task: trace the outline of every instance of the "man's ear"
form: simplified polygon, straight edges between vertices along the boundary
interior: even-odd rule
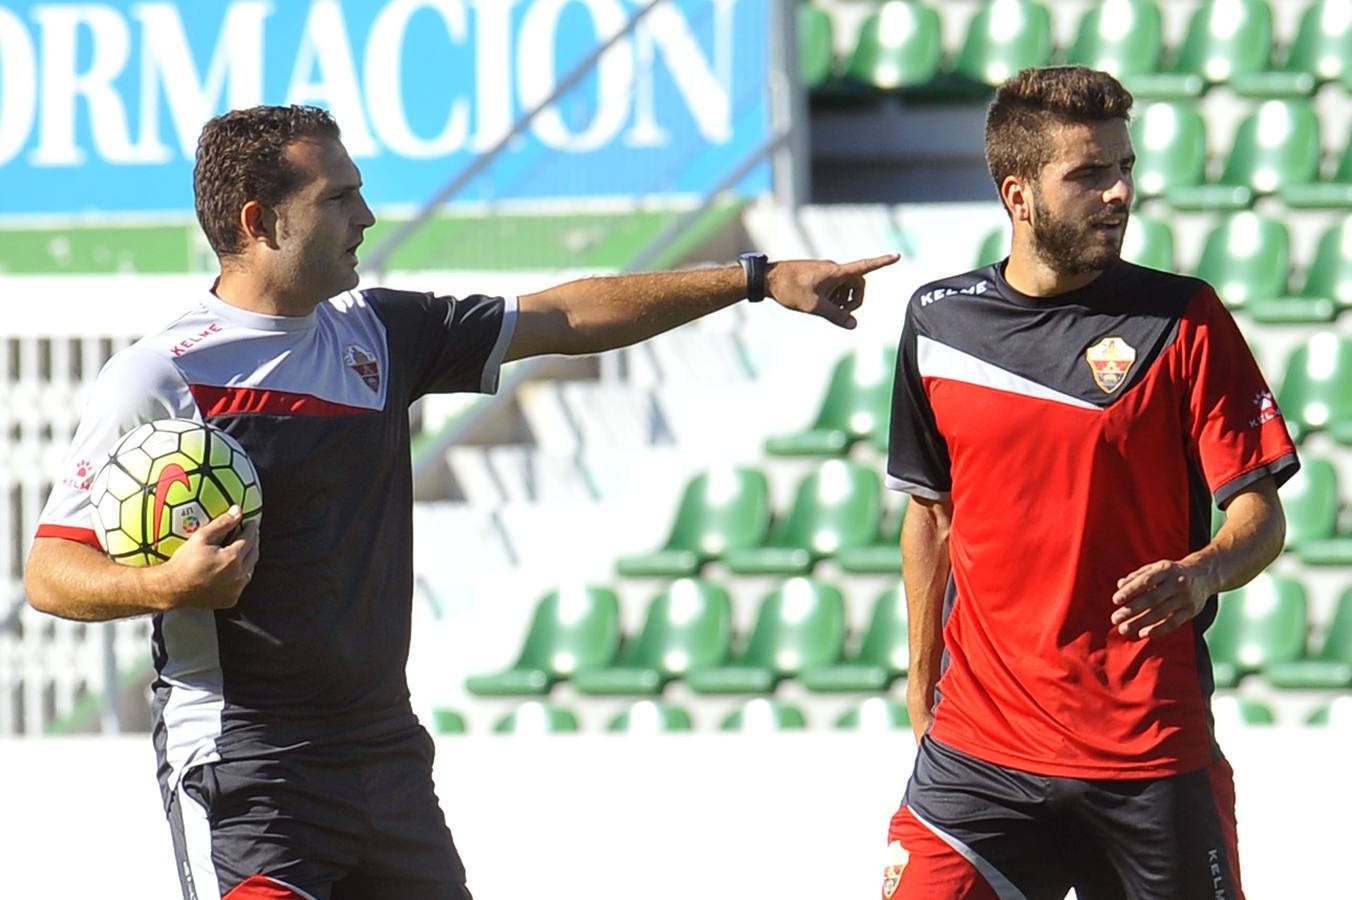
[[[275,211],[256,200],[250,200],[240,209],[240,225],[245,237],[246,244],[261,242],[266,244],[271,249],[277,249],[277,215]]]
[[[1030,222],[1032,217],[1032,197],[1031,184],[1013,175],[1006,177],[1000,187],[1000,195],[1002,200],[1014,221]]]

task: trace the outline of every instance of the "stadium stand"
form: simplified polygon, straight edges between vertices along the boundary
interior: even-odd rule
[[[790,579],[766,596],[761,604],[754,629],[724,664],[690,671],[684,681],[699,694],[768,694],[781,679],[796,675],[807,668],[832,663],[840,657],[845,632],[845,601],[839,587],[799,576]]]
[[[693,727],[693,721],[688,711],[681,706],[652,700],[640,700],[624,710],[607,724],[607,731],[632,735],[644,735],[690,731]]]
[[[719,665],[728,657],[732,639],[731,600],[726,590],[718,585],[691,579],[680,579],[673,582],[651,602],[643,629],[630,641],[626,641],[613,663],[604,667],[577,671],[572,678],[572,684],[580,693],[594,695],[659,695],[667,683],[695,671]]]
[[[607,665],[617,653],[620,636],[618,599],[614,592],[606,588],[577,585],[558,589],[541,598],[517,660],[508,668],[496,673],[469,677],[467,686],[472,693],[493,696],[544,695],[558,681],[579,671]]]
[[[439,634],[466,621],[491,630],[469,654],[479,672],[516,653],[517,665],[427,692],[453,705],[472,734],[500,712],[492,689],[513,682],[529,697],[562,693],[590,723],[602,676],[637,679],[652,699],[688,701],[693,725],[710,720],[708,701],[654,648],[691,625],[657,604],[670,579],[695,574],[726,596],[734,636],[749,635],[776,567],[749,562],[777,555],[839,589],[842,607],[834,670],[882,665],[881,593],[895,582],[901,507],[874,485],[847,491],[853,475],[826,491],[812,456],[778,456],[776,439],[830,431],[822,446],[845,471],[879,472],[886,412],[839,402],[831,367],[892,352],[903,297],[926,278],[1004,257],[1008,231],[995,203],[935,203],[932,195],[901,196],[826,157],[817,170],[824,198],[846,178],[864,182],[870,202],[810,204],[793,212],[767,204],[728,204],[716,222],[722,244],[760,246],[777,256],[851,256],[898,249],[904,261],[873,287],[860,335],[830,340],[739,308],[622,354],[620,377],[598,382],[595,368],[534,377],[498,402],[495,425],[437,449],[417,522],[472,550],[483,576],[466,573],[437,548],[416,550],[419,584]],[[1140,98],[1134,133],[1140,201],[1126,240],[1127,258],[1211,277],[1236,312],[1310,461],[1306,482],[1336,477],[1332,495],[1286,489],[1294,537],[1274,572],[1308,592],[1297,656],[1344,632],[1335,615],[1348,566],[1352,359],[1345,311],[1352,303],[1349,243],[1352,173],[1346,0],[1185,0],[877,2],[814,0],[799,6],[800,68],[814,93],[813,115],[871,115],[885,144],[889,122],[941,123],[956,144],[980,138],[965,129],[996,79],[1028,61],[1089,61],[1120,72]],[[97,689],[101,628],[53,626],[22,611],[17,585],[24,546],[46,486],[10,475],[32,469],[69,435],[82,387],[127,334],[96,337],[19,336],[0,340],[0,372],[8,372],[0,432],[6,434],[3,562],[13,599],[0,643],[1,732],[32,731],[67,717]],[[390,263],[396,269],[616,269],[675,220],[671,210],[625,209],[440,217]],[[194,227],[176,226],[7,231],[0,243],[0,266],[8,272],[202,271],[207,261]],[[538,648],[529,602],[575,574],[613,594],[615,607],[598,643],[556,659]],[[820,667],[773,678],[758,693],[795,700],[823,728],[860,700],[894,696],[906,665],[889,655],[885,687],[858,688],[832,699]],[[1276,663],[1246,676],[1241,691],[1260,693],[1281,723],[1334,688],[1297,687]],[[730,510],[735,492],[700,473],[727,461],[763,477],[757,509]],[[886,163],[946,190],[950,148],[918,156],[901,143]],[[1187,197],[1216,188],[1247,190],[1237,214]],[[129,661],[144,649],[144,623],[112,628]],[[484,612],[497,602],[516,606],[521,627],[491,626]],[[1231,653],[1224,614],[1214,638],[1221,657]],[[885,377],[852,395],[886,396]],[[768,404],[763,397],[781,391],[799,403]],[[989,194],[980,172],[968,182]]]
[[[760,733],[801,730],[808,727],[808,720],[801,709],[791,704],[766,698],[754,698],[747,701],[724,718],[719,727],[725,731],[745,733]]]
[[[622,557],[616,562],[616,571],[623,576],[685,576],[697,574],[704,564],[733,550],[759,546],[767,535],[770,521],[769,488],[765,474],[757,469],[722,465],[700,473],[686,485],[668,537],[661,548],[646,554]]]
[[[876,599],[867,629],[859,640],[855,652],[846,654],[836,663],[804,669],[797,677],[808,690],[821,692],[885,693],[895,680],[906,673],[909,663],[907,616],[904,590],[897,584],[886,589]]]
[[[766,453],[777,456],[838,456],[847,453],[855,441],[869,439],[880,445],[886,445],[886,430],[890,415],[892,380],[896,365],[896,349],[890,346],[876,348],[873,352],[862,350],[849,354],[835,365],[815,420],[808,430],[796,434],[770,437],[766,442]]]
[[[909,713],[904,703],[890,697],[876,696],[866,698],[848,709],[836,719],[835,728],[843,730],[876,731],[888,731],[900,729],[909,729],[911,722]]]
[[[567,708],[541,701],[525,701],[498,720],[493,727],[494,733],[526,737],[575,732],[579,730],[579,721],[575,712]]]
[[[1307,629],[1307,594],[1305,586],[1295,579],[1265,572],[1247,585],[1222,595],[1216,619],[1205,636],[1212,656],[1217,687],[1235,687],[1245,676],[1258,672],[1271,664],[1289,662],[1299,658],[1304,652]]]

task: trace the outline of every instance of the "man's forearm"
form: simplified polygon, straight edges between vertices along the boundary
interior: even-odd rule
[[[147,569],[120,565],[92,547],[60,538],[37,538],[34,543],[26,568],[25,585],[30,604],[37,610],[62,618],[88,622],[107,621],[158,612],[164,608],[161,593],[156,591],[154,573]]]
[[[1270,478],[1235,496],[1227,506],[1225,522],[1209,544],[1180,561],[1186,565],[1198,566],[1205,572],[1210,594],[1228,591],[1248,583],[1276,559],[1282,550],[1285,538],[1285,520],[1274,484]]]
[[[746,296],[746,275],[739,266],[677,272],[585,278],[520,298],[522,303],[546,307],[557,320],[549,335],[554,343],[551,352],[574,354],[596,353],[637,343],[740,301]],[[513,347],[512,357],[535,355],[529,346]]]
[[[950,572],[948,545],[948,509],[945,503],[925,501],[912,498],[903,526],[901,547],[903,560],[902,571],[907,600],[910,657],[908,677],[908,702],[914,718],[920,710],[926,713],[932,707],[934,690],[940,675],[943,650],[942,625],[943,603]]]

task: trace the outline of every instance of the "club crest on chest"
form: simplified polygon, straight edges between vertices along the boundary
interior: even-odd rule
[[[358,375],[372,392],[379,393],[380,379],[379,363],[376,357],[371,353],[357,344],[348,344],[344,351],[343,357],[344,363]]]
[[[1136,359],[1136,350],[1122,338],[1117,336],[1108,336],[1086,349],[1085,358],[1095,382],[1100,389],[1110,395],[1120,388],[1125,381]]]

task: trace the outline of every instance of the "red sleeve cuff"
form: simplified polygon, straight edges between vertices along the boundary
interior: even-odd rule
[[[35,537],[42,538],[56,538],[74,541],[88,545],[96,549],[103,550],[93,529],[50,524],[39,524]]]

